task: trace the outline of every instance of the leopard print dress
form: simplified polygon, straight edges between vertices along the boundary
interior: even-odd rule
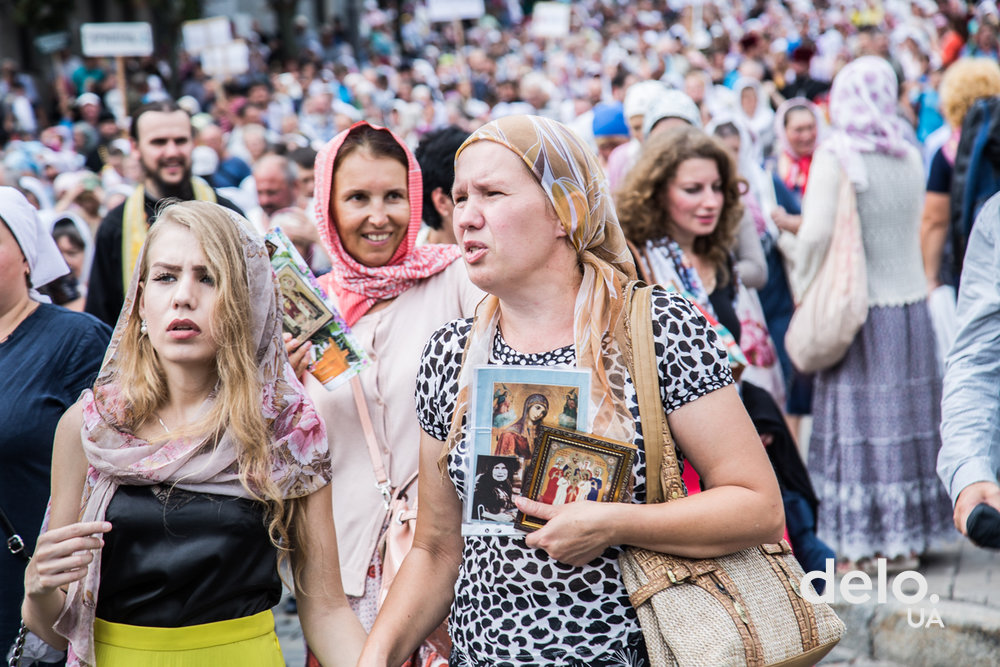
[[[649,665],[637,618],[627,596],[618,565],[619,546],[613,547],[584,567],[574,567],[551,559],[545,551],[527,547],[523,537],[466,536],[449,625],[454,645],[452,665],[493,666],[561,665],[566,666]],[[652,301],[653,328],[663,407],[668,412],[733,382],[725,353],[710,326],[683,297],[655,288]],[[471,320],[455,320],[434,333],[425,348],[417,381],[416,396],[418,419],[425,432],[440,440],[446,441],[457,396],[457,384],[463,350],[471,328]],[[575,366],[574,347],[570,346],[542,354],[522,354],[507,346],[499,330],[493,342],[490,364],[550,366]],[[636,394],[630,379],[625,380],[625,402],[635,420],[637,455],[632,471],[632,503],[645,501],[645,464]],[[464,494],[468,447],[465,438],[447,457],[447,471],[460,495]]]

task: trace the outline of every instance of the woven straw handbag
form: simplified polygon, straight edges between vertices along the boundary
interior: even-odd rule
[[[717,558],[691,559],[633,547],[624,549],[619,560],[625,584],[640,621],[652,666],[707,667],[738,666],[759,667],[804,667],[815,664],[837,644],[845,627],[829,605],[808,602],[800,590],[804,573],[784,539],[780,544],[766,544]],[[651,323],[650,287],[627,289],[626,356],[637,392],[643,433],[647,435],[645,446],[647,471],[660,469],[660,475],[647,475],[647,503],[669,501],[685,495],[674,447],[661,402]]]

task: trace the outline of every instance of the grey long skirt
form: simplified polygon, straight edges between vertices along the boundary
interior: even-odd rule
[[[814,420],[807,467],[820,500],[818,534],[843,558],[854,560],[879,554],[888,558],[924,552],[935,542],[956,537],[950,501],[935,472],[939,441],[941,382],[935,361],[934,336],[925,301],[902,306],[870,308],[867,320],[839,365],[817,374],[813,402]]]

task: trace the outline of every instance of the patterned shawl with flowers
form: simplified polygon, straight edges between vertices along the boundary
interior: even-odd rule
[[[897,115],[898,84],[895,74],[888,62],[876,56],[866,56],[857,59],[845,66],[835,77],[830,96],[830,112],[835,131],[831,137],[823,143],[836,157],[858,192],[864,192],[868,186],[868,177],[862,153],[874,153],[902,157],[909,150],[904,129],[904,121]]]
[[[542,117],[518,115],[505,117],[487,124],[471,135],[456,152],[456,160],[463,150],[476,141],[492,141],[508,148],[523,160],[551,202],[583,268],[583,280],[575,300],[574,315],[574,343],[577,366],[591,369],[594,379],[590,395],[592,423],[588,431],[600,436],[631,442],[634,437],[634,423],[625,405],[622,390],[626,373],[612,337],[623,309],[623,288],[637,273],[618,220],[606,177],[595,156],[573,132],[560,123]],[[461,436],[461,425],[468,406],[468,393],[473,367],[487,363],[499,320],[501,304],[496,296],[488,295],[479,307],[459,376],[459,394],[445,453],[453,447]]]
[[[183,437],[153,443],[121,430],[130,406],[123,401],[121,387],[130,380],[121,374],[122,363],[118,349],[125,336],[138,336],[136,297],[144,245],[134,271],[121,315],[93,390],[84,393],[82,441],[89,464],[80,521],[102,521],[109,503],[119,485],[151,485],[174,482],[179,489],[240,497],[250,496],[240,481],[237,445],[225,430],[212,447],[208,437]],[[223,208],[241,231],[250,297],[250,330],[247,334],[256,342],[257,376],[261,386],[261,410],[272,435],[272,479],[285,498],[304,497],[329,483],[331,472],[325,427],[289,364],[282,341],[278,291],[264,243],[241,217]],[[85,578],[71,585],[56,630],[70,640],[69,665],[94,665],[93,628],[101,571],[101,554],[98,550]],[[202,407],[202,415],[210,410],[213,396]]]
[[[389,132],[406,153],[408,164],[408,198],[410,210],[407,233],[388,263],[378,267],[368,267],[355,260],[343,247],[331,209],[334,180],[334,164],[341,147],[351,132],[362,126],[369,126],[380,130],[384,128],[361,121],[335,137],[321,149],[316,159],[314,195],[315,213],[321,240],[331,260],[332,266],[330,273],[319,278],[320,285],[326,290],[337,294],[339,309],[348,325],[352,325],[378,301],[396,297],[419,281],[443,270],[462,255],[457,246],[433,244],[418,246],[416,242],[421,223],[422,203],[422,180],[419,166],[411,151],[396,134]]]

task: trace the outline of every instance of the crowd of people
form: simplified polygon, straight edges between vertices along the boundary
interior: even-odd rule
[[[834,558],[839,570],[913,569],[936,544],[956,537],[977,504],[1000,508],[1000,449],[993,444],[996,316],[995,201],[984,206],[973,233],[956,245],[951,220],[964,121],[977,101],[1000,95],[1000,15],[995,4],[954,0],[706,3],[590,1],[572,4],[571,32],[562,40],[536,38],[519,2],[487,3],[490,13],[463,26],[429,23],[422,8],[403,3],[401,15],[367,4],[361,50],[353,50],[336,23],[317,30],[299,19],[291,46],[252,31],[248,74],[222,81],[205,76],[197,59],[183,57],[176,73],[155,59],[130,61],[125,101],[106,62],[65,57],[50,104],[30,75],[7,61],[0,76],[0,365],[9,381],[0,392],[0,506],[35,557],[27,567],[10,553],[1,555],[0,647],[14,641],[19,621],[78,665],[170,664],[174,660],[281,665],[269,616],[289,572],[313,665],[647,664],[644,642],[617,565],[623,544],[701,558],[787,537],[807,572]],[[470,479],[470,369],[488,364],[589,369],[589,433],[638,445],[625,503],[539,503],[513,493],[550,405],[540,393],[507,405],[499,455]],[[839,362],[814,374],[797,370],[784,343],[791,318],[831,251],[834,228],[849,213],[858,219],[867,273],[868,316]],[[277,226],[287,234],[372,362],[353,381],[330,390],[308,373],[311,343],[282,331],[281,302],[262,236]],[[661,398],[691,496],[669,505],[645,505],[646,470],[636,395],[618,335],[625,287],[638,278],[650,283]],[[400,570],[383,579],[390,504],[378,474],[419,496],[414,543]],[[548,522],[526,536],[462,535],[462,503],[474,493],[478,514],[509,522],[518,510]],[[429,639],[447,618],[450,648]]]

